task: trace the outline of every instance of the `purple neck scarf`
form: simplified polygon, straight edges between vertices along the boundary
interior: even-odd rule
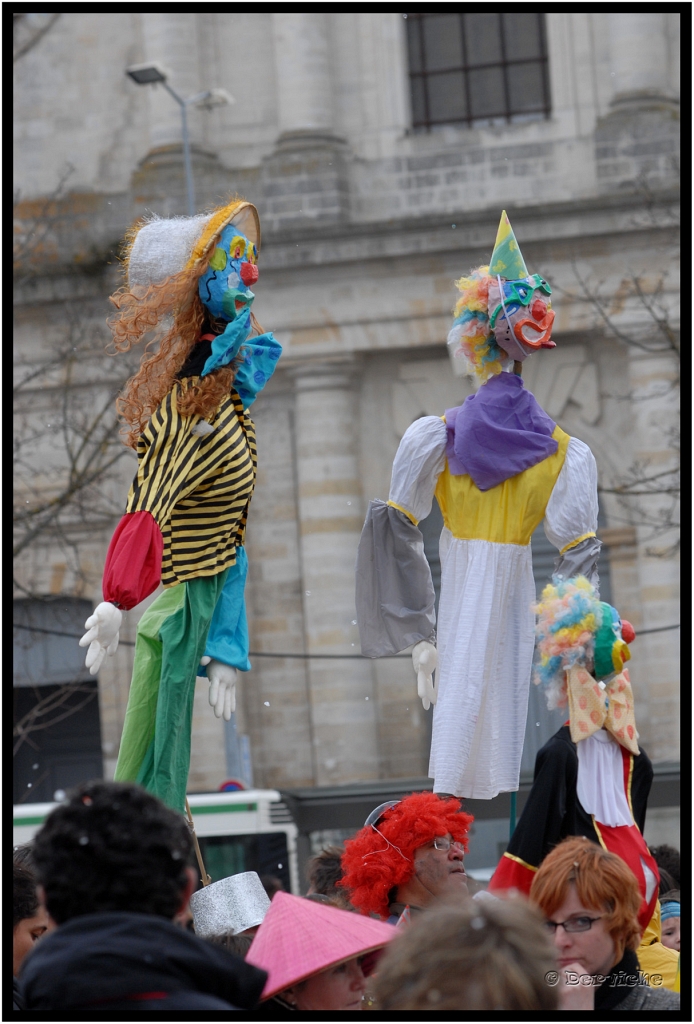
[[[469,474],[480,491],[486,491],[531,467],[558,451],[558,442],[551,437],[556,425],[540,406],[531,392],[525,389],[521,378],[514,374],[503,372],[488,380],[476,394],[465,399],[462,406],[446,411],[447,440],[446,453],[450,472],[454,475]]]

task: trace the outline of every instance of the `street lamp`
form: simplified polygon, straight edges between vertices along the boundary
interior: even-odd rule
[[[210,110],[216,107],[235,103],[234,98],[224,89],[206,90],[184,100],[169,84],[167,71],[157,62],[129,66],[125,72],[137,85],[152,85],[161,84],[179,105],[181,111],[185,174],[187,191],[188,212],[191,217],[195,212],[194,182],[193,178],[187,120],[187,107],[198,106]]]

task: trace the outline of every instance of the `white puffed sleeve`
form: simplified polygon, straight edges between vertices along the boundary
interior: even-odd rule
[[[444,468],[447,431],[442,419],[432,416],[425,416],[417,420],[408,428],[401,441],[393,464],[389,503],[403,511],[417,523],[429,515],[438,478]]]
[[[591,450],[584,442],[572,437],[568,443],[564,464],[552,492],[545,512],[544,529],[548,540],[561,551],[591,536],[595,536],[598,523],[597,466]]]

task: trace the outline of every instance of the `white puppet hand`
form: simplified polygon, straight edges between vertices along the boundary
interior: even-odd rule
[[[87,631],[79,641],[81,647],[89,646],[84,663],[92,676],[97,674],[106,654],[112,656],[118,647],[119,637],[119,630],[122,623],[122,612],[113,604],[109,602],[101,602],[84,624]]]
[[[201,660],[200,664],[207,667],[207,675],[210,684],[209,695],[209,703],[214,707],[214,713],[217,718],[223,717],[228,723],[236,706],[236,695],[235,691],[237,676],[237,669],[227,665],[208,656],[204,656]]]
[[[412,653],[412,659],[414,670],[417,676],[417,692],[422,701],[424,710],[428,710],[431,705],[436,703],[437,697],[436,685],[433,679],[433,673],[438,664],[438,657],[436,647],[428,641],[420,641],[414,647]]]

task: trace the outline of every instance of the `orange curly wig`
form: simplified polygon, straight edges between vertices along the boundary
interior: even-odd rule
[[[345,843],[345,851],[342,858],[343,876],[337,886],[349,890],[350,902],[364,914],[376,913],[382,918],[387,918],[389,913],[389,894],[392,889],[408,882],[414,874],[414,852],[437,837],[449,834],[467,849],[469,829],[474,817],[461,811],[459,799],[452,798],[443,800],[432,792],[413,793],[385,812],[377,826],[378,832],[370,825],[363,828],[350,840]]]
[[[242,203],[237,197],[229,205],[218,210],[211,220],[185,269],[160,283],[131,290],[126,284],[109,297],[117,312],[109,321],[115,352],[127,352],[135,345],[147,339],[139,371],[128,380],[116,402],[125,445],[134,448],[157,406],[176,383],[176,377],[200,337],[201,329],[208,315],[198,295],[198,280],[207,270],[210,258],[229,212]],[[181,414],[209,417],[229,393],[241,356],[234,363],[211,372],[203,378],[189,379],[178,384],[177,408]],[[125,236],[124,263],[142,222],[138,221]],[[263,332],[252,313],[251,322],[257,334]]]

